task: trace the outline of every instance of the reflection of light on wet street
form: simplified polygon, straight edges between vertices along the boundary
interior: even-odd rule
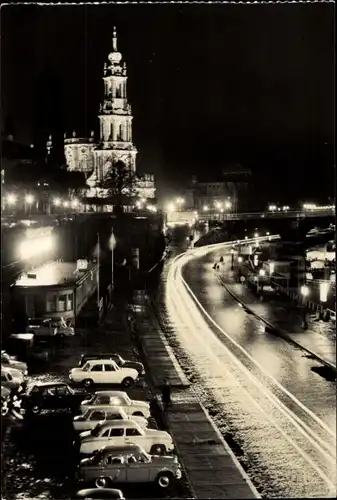
[[[196,299],[181,275],[182,268],[193,256],[183,256],[173,262],[167,279],[167,305],[169,317],[181,346],[188,354],[198,373],[209,398],[213,398],[217,406],[222,405],[226,423],[231,426],[245,453],[245,458],[250,464],[250,472],[261,485],[265,495],[276,497],[326,496],[336,489],[335,464],[335,433],[276,381],[284,366],[278,352],[272,353],[270,347],[266,349],[269,340],[258,321],[253,327],[259,331],[258,337],[243,331],[249,350],[249,354],[236,343],[230,342],[228,334],[214,325],[202,305]],[[246,330],[242,316],[243,308],[224,306],[218,290],[209,291],[209,277],[196,289],[202,300],[207,296],[209,310],[213,310],[212,301],[220,302],[216,318],[226,318],[226,324],[230,324],[233,331],[242,327]],[[189,277],[200,276],[200,262],[195,273],[189,270]]]

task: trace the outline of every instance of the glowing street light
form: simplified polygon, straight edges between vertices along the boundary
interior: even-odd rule
[[[269,236],[271,234],[268,232],[266,232],[266,235]]]
[[[175,205],[173,203],[169,203],[171,204],[168,204],[167,208],[168,212],[170,212],[171,213],[175,211]]]
[[[25,197],[25,202],[29,205],[31,205],[32,204],[34,200],[34,196],[31,194],[27,194]]]
[[[272,204],[274,205],[269,205],[269,211],[273,211],[272,212],[276,210],[277,210],[277,209],[276,205]]]
[[[271,276],[274,272],[275,267],[275,263],[272,261],[270,261],[269,264],[269,273]]]
[[[225,204],[225,207],[228,209],[230,209],[232,206],[231,202],[227,201]]]
[[[262,277],[265,276],[265,270],[264,269],[260,269],[259,271],[259,275]]]
[[[10,205],[15,205],[15,204],[17,200],[17,196],[14,194],[12,193],[7,195],[7,203]]]
[[[258,238],[259,236],[258,232],[257,234],[256,232],[254,235],[255,238]]]
[[[59,198],[55,198],[53,201],[54,205],[56,206],[60,206],[61,204],[61,199]]]
[[[209,207],[206,205],[203,206],[203,211],[205,212],[209,210]]]
[[[307,285],[302,285],[301,288],[301,293],[303,296],[304,297],[308,296],[309,292],[309,289]]]
[[[65,201],[64,200],[63,205],[66,209],[69,205],[69,202]]]
[[[137,200],[139,201],[136,201],[136,206],[139,210],[140,209],[142,205],[141,201]]]
[[[78,203],[79,203],[77,199],[73,199],[71,202],[71,207],[75,209],[76,207],[77,209]]]
[[[306,329],[308,328],[308,324],[306,318],[306,308],[304,304],[303,311],[302,329]],[[301,293],[304,299],[308,296],[309,292],[309,289],[307,285],[302,285],[301,288]]]
[[[241,263],[242,263],[243,259],[240,255],[238,258],[238,262]]]

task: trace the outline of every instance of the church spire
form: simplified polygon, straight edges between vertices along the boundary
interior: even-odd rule
[[[116,53],[117,51],[117,35],[116,28],[114,25],[113,32],[113,40],[112,38],[113,44],[113,49]]]

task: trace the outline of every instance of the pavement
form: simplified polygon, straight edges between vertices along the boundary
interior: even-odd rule
[[[236,282],[234,274],[227,263],[217,274],[220,281],[230,294],[266,325],[274,333],[297,345],[325,365],[336,371],[336,337],[335,326],[333,322],[315,321],[314,315],[307,315],[308,329],[304,331],[301,326],[303,317],[303,310],[295,306],[290,300],[283,296],[278,296],[265,294],[263,301],[260,301],[256,295],[247,288],[247,285]]]
[[[173,438],[178,455],[187,476],[190,487],[195,499],[208,498],[260,498],[260,496],[228,445],[222,437],[220,432],[212,421],[205,408],[191,395],[186,390],[190,384],[180,367],[160,328],[159,324],[149,303],[139,305],[135,313],[138,338],[141,344],[145,359],[155,386],[159,388],[164,377],[168,380],[172,388],[172,405],[165,412],[165,420],[169,431]]]

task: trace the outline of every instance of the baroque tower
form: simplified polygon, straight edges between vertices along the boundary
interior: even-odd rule
[[[100,130],[100,137],[99,144],[94,148],[95,166],[96,176],[98,180],[102,180],[117,161],[121,161],[133,171],[136,171],[136,160],[137,150],[133,144],[132,139],[132,115],[131,108],[127,98],[127,72],[126,63],[122,61],[122,55],[117,48],[117,36],[116,29],[114,26],[112,42],[112,51],[108,56],[109,63],[104,63],[104,72],[103,76],[104,88],[104,99],[100,106],[99,118]]]

